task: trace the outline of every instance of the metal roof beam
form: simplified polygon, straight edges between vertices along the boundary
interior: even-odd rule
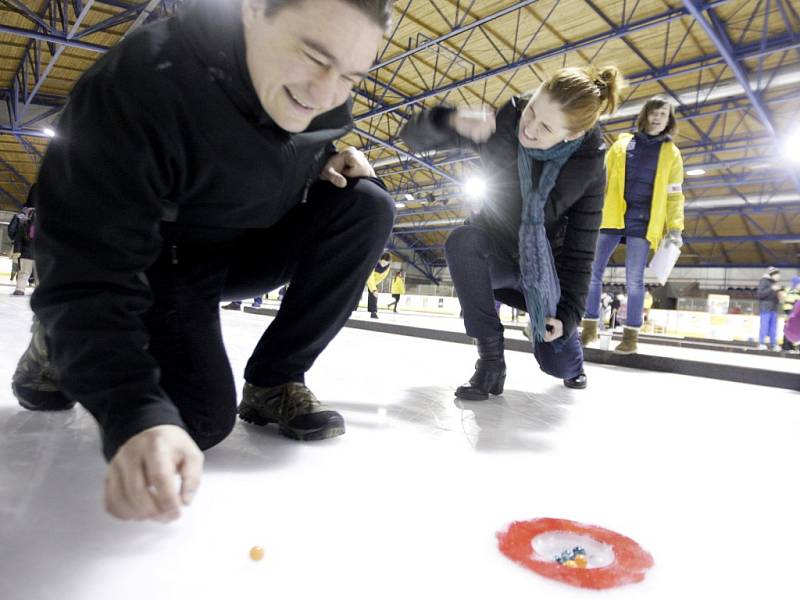
[[[399,103],[391,105],[365,113],[356,117],[357,121],[366,119],[397,110],[472,83],[476,82],[547,59],[563,55],[569,52],[580,49],[662,25],[674,20],[679,19],[689,14],[687,8],[672,8],[660,14],[640,20],[634,23],[629,23],[602,33],[540,53],[500,67],[482,72],[469,79],[451,83],[406,99]],[[709,8],[725,4],[729,0],[713,0],[702,5]]]
[[[510,6],[465,25],[456,28],[435,38],[429,40],[411,49],[383,60],[372,67],[369,72],[374,72],[395,62],[412,56],[428,48],[439,44],[451,38],[472,30],[492,21],[530,5],[535,3],[539,0],[526,0],[517,2]]]
[[[734,50],[722,23],[711,7],[702,4],[696,0],[682,0],[684,5],[690,12],[712,42],[737,80],[744,90],[762,124],[775,143],[776,151],[780,153],[780,146],[774,124],[767,108],[763,102],[760,93],[752,89],[744,68],[735,57]],[[794,170],[790,168],[786,170],[796,189],[800,192],[800,178]]]
[[[5,33],[22,37],[34,40],[52,43],[67,47],[71,47],[98,53],[103,53],[109,50],[109,48],[95,44],[80,41],[65,36],[45,33],[8,26],[4,25],[0,25],[0,33]]]

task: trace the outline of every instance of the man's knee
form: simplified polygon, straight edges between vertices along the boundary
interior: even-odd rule
[[[201,450],[206,450],[220,443],[230,435],[234,428],[236,421],[237,414],[236,409],[215,415],[214,419],[204,419],[202,423],[187,423],[190,435]]]
[[[344,191],[351,201],[351,209],[367,227],[367,230],[373,233],[376,239],[380,237],[382,245],[388,237],[393,227],[396,213],[395,204],[390,194],[379,185],[368,179],[358,179],[351,189],[349,185]]]

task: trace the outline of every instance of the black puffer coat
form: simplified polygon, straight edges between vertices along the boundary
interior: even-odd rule
[[[562,293],[555,316],[563,322],[565,339],[574,332],[583,315],[602,212],[605,183],[604,161],[606,146],[598,127],[587,133],[581,146],[562,168],[545,208],[545,225],[555,260]],[[443,106],[414,116],[402,131],[402,137],[413,151],[453,148],[471,148],[479,153],[489,186],[481,211],[468,219],[469,224],[485,228],[512,259],[519,260],[519,230],[521,222],[522,202],[517,163],[518,140],[517,135],[519,121],[529,96],[514,97],[500,108],[496,116],[497,130],[486,143],[477,145],[459,135],[447,124],[453,108]],[[525,302],[521,294],[507,290],[495,290],[497,298],[510,305],[525,310]],[[532,177],[537,181],[543,164],[534,160]]]

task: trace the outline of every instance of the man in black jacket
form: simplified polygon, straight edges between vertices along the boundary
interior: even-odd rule
[[[104,453],[110,461],[105,492],[108,512],[123,519],[175,519],[199,486],[203,450],[222,441],[232,429],[237,411],[235,384],[222,342],[218,310],[221,300],[250,297],[292,281],[280,311],[259,342],[245,369],[246,384],[238,415],[255,424],[276,423],[285,435],[299,439],[323,439],[344,433],[343,417],[322,405],[304,384],[304,375],[356,307],[363,283],[384,247],[393,223],[394,205],[363,155],[352,148],[336,154],[331,142],[352,128],[350,91],[370,67],[390,17],[391,0],[208,0],[191,4],[175,17],[140,29],[101,58],[76,84],[40,170],[38,246],[42,283],[31,301],[40,324],[13,380],[19,402],[30,409],[60,409],[80,401],[100,423]],[[180,492],[172,484],[176,473],[183,479]]]

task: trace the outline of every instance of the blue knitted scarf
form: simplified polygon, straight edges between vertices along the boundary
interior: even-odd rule
[[[521,282],[531,322],[532,342],[542,341],[545,331],[545,319],[555,316],[561,292],[552,251],[546,233],[544,221],[544,208],[562,167],[583,142],[583,137],[573,141],[560,143],[546,150],[531,149],[518,145],[518,170],[523,201],[521,225],[519,232],[519,243]],[[533,183],[532,164],[534,160],[544,162],[538,182]]]

